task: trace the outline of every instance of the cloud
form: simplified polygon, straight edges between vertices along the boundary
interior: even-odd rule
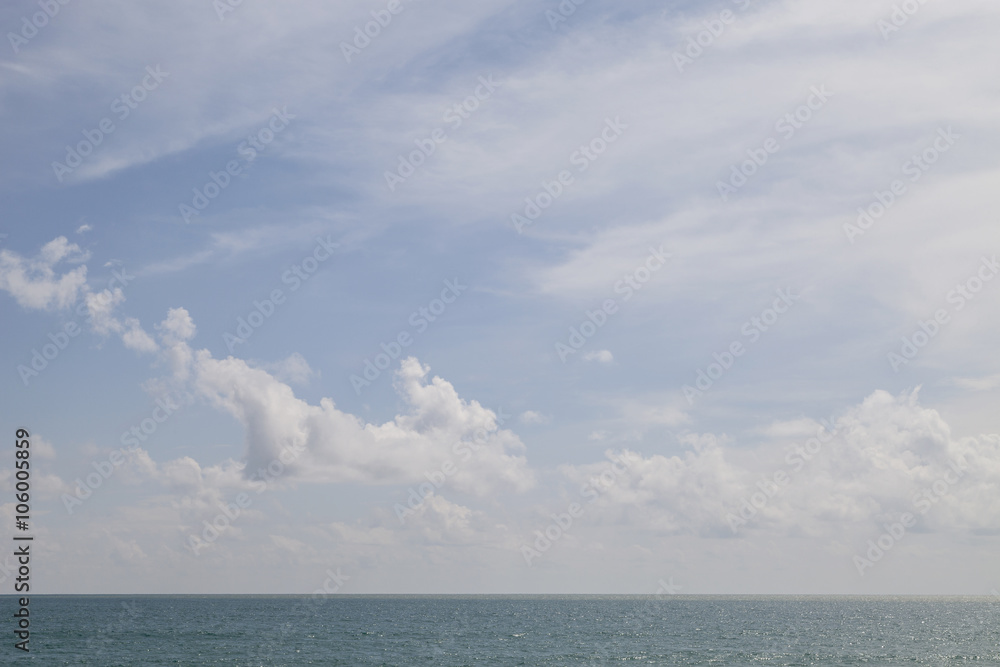
[[[454,502],[437,493],[430,493],[421,504],[407,514],[405,523],[401,525],[394,514],[378,511],[371,517],[358,521],[354,526],[337,521],[331,527],[339,541],[348,543],[389,546],[428,546],[459,545],[513,549],[517,547],[507,526],[499,523],[487,513]]]
[[[519,417],[519,421],[524,424],[545,424],[551,422],[551,417],[545,415],[539,412],[529,410],[522,413]]]
[[[952,383],[958,387],[972,391],[989,391],[1000,386],[1000,374],[976,378],[953,378]]]
[[[32,456],[42,459],[48,460],[52,460],[56,458],[56,452],[52,444],[40,436],[36,433],[31,442]]]
[[[117,319],[113,317],[112,313],[125,299],[124,294],[120,288],[116,288],[112,291],[107,289],[97,293],[92,292],[85,294],[84,298],[91,321],[92,330],[101,335],[106,335],[112,332],[121,331],[122,325]]]
[[[190,340],[196,333],[196,328],[192,319],[187,311],[182,308],[173,308],[168,311],[168,315],[161,324],[157,327],[161,332],[161,337],[165,345],[171,346]]]
[[[632,461],[625,471],[613,476],[613,483],[593,482],[612,467],[609,462],[561,467],[562,473],[575,484],[591,483],[600,492],[594,503],[595,515],[610,523],[629,517],[632,525],[659,533],[733,537],[733,516],[745,519],[734,523],[741,534],[763,532],[774,535],[840,536],[879,529],[880,523],[909,512],[918,517],[921,530],[1000,534],[1000,503],[994,491],[1000,483],[1000,436],[994,434],[954,439],[948,426],[937,411],[920,406],[916,390],[896,397],[879,390],[829,424],[832,433],[815,423],[807,439],[803,420],[773,430],[780,439],[767,441],[749,453],[726,445],[725,440],[712,434],[688,435],[681,439],[692,448],[681,456],[643,455],[633,451],[608,452]],[[779,488],[773,481],[780,470],[790,480]],[[743,503],[756,495],[759,506],[750,512]],[[787,436],[800,435],[801,441],[789,447]]]
[[[107,335],[112,332],[120,334],[125,347],[136,351],[149,353],[157,351],[159,347],[154,340],[141,326],[140,322],[136,318],[128,317],[121,321],[112,314],[117,307],[126,300],[120,287],[113,290],[106,289],[99,293],[88,292],[84,297],[94,332],[103,335]]]
[[[154,339],[142,328],[138,319],[134,318],[126,318],[123,325],[122,340],[126,347],[135,351],[148,353],[157,351],[159,348]]]
[[[620,418],[626,427],[655,426],[655,425],[673,427],[691,422],[691,418],[687,411],[682,407],[683,398],[674,395],[657,395],[641,398],[612,398],[608,401],[617,405],[620,413]]]
[[[68,308],[82,296],[93,332],[103,336],[118,333],[126,347],[141,352],[154,352],[159,348],[152,337],[142,329],[138,319],[130,317],[120,320],[113,313],[126,300],[122,288],[105,289],[100,292],[92,292],[86,282],[87,268],[85,264],[57,276],[55,269],[62,262],[84,262],[91,256],[70,242],[62,235],[45,244],[35,258],[27,259],[15,252],[7,250],[0,251],[0,289],[9,292],[22,307],[34,309],[48,310]]]
[[[791,420],[777,420],[766,426],[759,429],[760,433],[775,439],[786,438],[799,438],[804,439],[810,437],[815,433],[817,425],[815,421],[809,418],[803,417],[802,418]]]
[[[583,360],[588,362],[592,361],[596,361],[600,363],[609,364],[613,362],[614,358],[611,352],[607,350],[602,350],[598,351],[592,351],[588,352],[583,355]]]
[[[588,485],[597,496],[589,513],[613,522],[629,517],[631,524],[656,533],[684,533],[704,535],[722,535],[724,525],[724,499],[729,489],[742,481],[742,471],[727,459],[721,441],[713,435],[704,435],[697,438],[698,448],[681,456],[667,456],[656,454],[646,457],[632,450],[607,451],[608,461],[590,464],[561,466],[560,471],[578,488]],[[612,458],[627,463],[613,465]]]
[[[119,565],[138,561],[148,560],[149,556],[144,552],[135,539],[124,540],[114,535],[109,531],[104,531],[112,549],[111,554],[112,559]]]
[[[173,338],[167,354],[174,365],[174,377],[189,377],[196,394],[240,421],[245,431],[245,476],[250,477],[277,461],[282,461],[282,482],[303,481],[319,483],[407,484],[424,480],[425,472],[440,470],[444,461],[453,460],[458,470],[448,482],[453,489],[484,496],[503,488],[521,492],[534,486],[534,476],[522,454],[526,447],[514,433],[498,427],[496,414],[475,401],[462,400],[451,384],[439,377],[428,378],[429,369],[411,357],[402,361],[394,385],[409,410],[384,424],[372,424],[337,409],[330,398],[321,399],[319,405],[311,405],[296,397],[292,388],[267,371],[236,358],[216,359],[206,350],[192,352],[186,342]],[[183,320],[185,333],[194,331],[186,311],[175,309],[161,329],[175,331]],[[293,358],[284,364],[302,373],[304,361]]]
[[[37,256],[28,259],[11,250],[0,250],[0,288],[13,296],[19,305],[25,308],[44,310],[67,308],[75,302],[79,294],[85,290],[87,270],[86,266],[81,266],[57,275],[54,268],[64,262],[83,262],[90,256],[77,245],[69,243],[65,236],[60,236],[44,245]]]
[[[283,360],[272,363],[247,362],[252,366],[266,371],[279,381],[294,384],[305,384],[318,373],[311,368],[303,356],[298,353],[293,353]]]

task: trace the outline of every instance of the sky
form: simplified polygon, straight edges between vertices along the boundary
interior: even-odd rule
[[[0,432],[29,432],[33,593],[562,593],[989,594],[1000,586],[1000,420],[998,205],[1000,7],[988,0],[745,0],[606,3],[595,0],[422,0],[87,2],[16,0],[0,7],[5,43],[0,49],[0,319]],[[0,459],[0,540],[16,534],[14,447]],[[11,592],[13,558],[0,559],[0,585]]]

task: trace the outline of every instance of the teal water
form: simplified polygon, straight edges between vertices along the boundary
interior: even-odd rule
[[[297,596],[31,596],[31,652],[26,656],[12,647],[14,597],[3,596],[1,664],[54,665],[399,665],[652,665],[777,666],[912,665],[1000,665],[1000,601],[994,598],[600,596],[331,596],[316,603]]]

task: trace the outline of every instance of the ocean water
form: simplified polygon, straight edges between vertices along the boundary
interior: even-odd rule
[[[1000,602],[995,598],[823,597],[721,596],[330,596],[317,603],[304,596],[31,596],[31,653],[25,654],[12,646],[14,598],[3,595],[4,644],[0,649],[0,664],[79,665],[381,665],[385,666],[548,665],[662,665],[875,666],[1000,665]]]

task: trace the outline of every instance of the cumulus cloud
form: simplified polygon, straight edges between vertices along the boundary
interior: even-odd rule
[[[86,293],[84,299],[91,323],[92,328],[97,334],[105,335],[121,329],[121,323],[114,318],[112,312],[126,299],[120,287],[113,290],[106,290],[96,293]]]
[[[993,534],[1000,531],[1000,499],[994,491],[1000,483],[1000,436],[994,434],[955,439],[939,412],[919,405],[917,390],[897,397],[878,390],[834,421],[821,424],[802,419],[769,427],[770,439],[748,454],[709,434],[685,436],[691,449],[680,456],[649,455],[626,451],[616,453],[632,462],[625,470],[609,475],[610,462],[561,467],[564,475],[578,485],[590,484],[598,494],[594,500],[595,514],[608,520],[630,517],[633,524],[658,532],[726,537],[760,531],[783,535],[830,535],[877,526],[908,511],[921,519],[920,530],[962,530]],[[784,475],[785,482],[775,482],[777,472]]]
[[[56,273],[56,267],[63,263],[80,263],[89,257],[77,244],[69,243],[65,236],[60,236],[45,244],[34,258],[26,258],[11,250],[0,251],[0,288],[13,296],[19,305],[26,308],[45,310],[66,308],[73,304],[85,289],[87,268],[82,265],[60,274]]]
[[[113,313],[119,305],[125,301],[125,297],[120,287],[113,290],[106,289],[99,293],[87,292],[84,297],[92,328],[94,332],[103,335],[107,335],[113,332],[119,334],[126,347],[141,352],[154,352],[160,348],[153,339],[141,326],[140,322],[136,318],[128,317],[120,321]]]
[[[616,521],[629,516],[629,522],[655,532],[675,533],[722,534],[725,498],[729,489],[740,485],[743,476],[741,470],[726,458],[722,442],[714,436],[706,435],[697,438],[697,448],[680,456],[667,456],[656,454],[646,457],[632,450],[607,451],[608,461],[576,466],[561,466],[561,471],[596,509],[595,514]]]
[[[129,317],[124,320],[121,333],[123,342],[126,347],[133,350],[141,352],[154,352],[158,350],[158,346],[154,340],[142,327],[138,319]]]
[[[196,333],[196,328],[192,319],[187,311],[182,308],[173,308],[168,311],[168,315],[158,327],[161,333],[162,339],[165,345],[173,345],[192,339]]]
[[[163,340],[173,342],[167,352],[174,366],[174,377],[188,377],[197,395],[239,420],[245,429],[245,476],[250,477],[281,461],[282,481],[343,482],[390,484],[424,481],[424,473],[439,470],[445,461],[453,461],[458,469],[448,483],[458,490],[482,496],[501,488],[523,491],[534,485],[534,477],[523,454],[525,446],[513,432],[499,428],[496,414],[478,403],[460,398],[452,385],[440,377],[429,378],[429,369],[413,358],[403,360],[395,378],[395,388],[409,409],[385,424],[366,423],[358,417],[338,410],[332,400],[326,397],[314,406],[295,396],[293,389],[267,371],[236,358],[215,359],[208,350],[192,351],[178,334],[193,335],[194,329],[185,310],[176,308],[161,327]],[[285,363],[302,372],[303,359]]]
[[[13,296],[19,305],[25,308],[47,310],[68,308],[81,298],[92,330],[103,337],[113,333],[120,335],[126,347],[141,352],[155,352],[158,348],[156,342],[142,327],[138,319],[131,317],[120,319],[113,313],[126,300],[121,287],[92,292],[86,281],[87,267],[82,265],[58,275],[55,269],[60,263],[80,263],[90,258],[77,244],[69,243],[65,236],[60,236],[44,245],[37,256],[29,259],[9,250],[0,251],[0,288]]]

